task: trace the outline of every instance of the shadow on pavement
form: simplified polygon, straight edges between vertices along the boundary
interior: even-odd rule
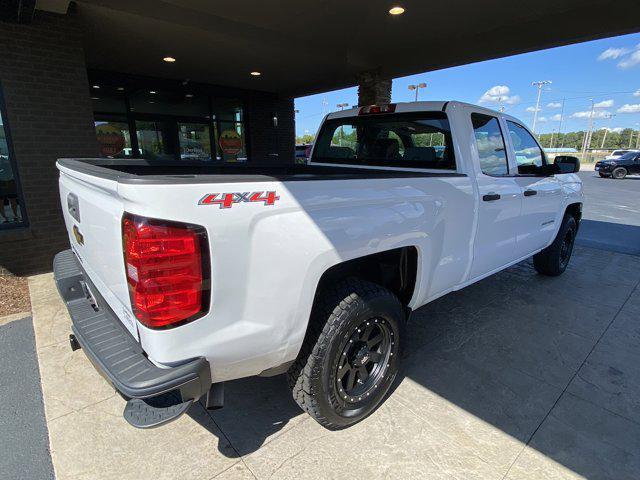
[[[551,459],[583,476],[629,478],[626,474],[640,468],[640,459],[632,451],[640,442],[640,417],[623,409],[635,405],[640,389],[634,365],[639,356],[623,356],[624,349],[617,348],[612,357],[595,366],[587,360],[604,334],[640,280],[640,259],[577,247],[576,255],[564,275],[554,278],[539,276],[527,261],[460,291],[449,294],[414,312],[407,329],[402,375],[396,383],[393,398],[427,422],[434,435],[451,435],[477,443],[478,454],[517,459],[526,444]],[[307,419],[293,401],[284,376],[269,378],[248,378],[227,384],[225,408],[210,414],[240,456],[253,453],[280,431]],[[618,402],[617,406],[597,394],[599,389],[612,392]],[[602,425],[617,425],[614,431]],[[491,447],[483,447],[485,441],[493,442]],[[618,458],[620,462],[612,463],[609,458]],[[228,457],[230,451],[219,450]]]
[[[208,412],[215,423],[224,433],[235,449],[232,456],[247,455],[257,450],[272,436],[285,429],[292,419],[304,414],[294,401],[284,375],[272,377],[252,377],[226,382],[225,387],[225,405],[222,409]],[[230,451],[225,448],[225,442],[219,442],[219,451],[226,456],[230,456]],[[201,417],[189,411],[190,416],[207,428],[210,424],[201,422]],[[220,432],[211,432],[215,434]]]
[[[580,229],[576,241],[578,245],[634,255],[640,255],[640,226],[608,222],[582,219]]]

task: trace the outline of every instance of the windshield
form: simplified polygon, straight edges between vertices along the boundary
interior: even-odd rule
[[[339,164],[362,165],[455,170],[456,166],[453,151],[449,123],[445,114],[441,112],[426,112],[422,113],[406,113],[376,114],[327,120],[322,127],[315,147],[313,162]]]
[[[638,155],[638,152],[629,152],[619,157],[619,160],[633,160],[636,155]]]

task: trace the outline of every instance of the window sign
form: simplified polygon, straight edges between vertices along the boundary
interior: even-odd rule
[[[132,157],[131,146],[128,124],[125,122],[95,121],[95,127],[99,153],[101,157],[115,158]]]

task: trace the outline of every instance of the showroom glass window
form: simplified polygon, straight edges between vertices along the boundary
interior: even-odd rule
[[[111,158],[143,158],[151,161],[172,163],[177,162],[205,163],[224,162],[246,162],[247,156],[242,101],[210,95],[206,86],[170,85],[150,79],[141,80],[134,78],[118,79],[98,76],[92,77],[90,86],[99,156]]]
[[[15,160],[11,143],[9,128],[6,121],[6,113],[2,96],[1,87],[0,89],[0,230],[20,226],[26,226],[26,220]]]

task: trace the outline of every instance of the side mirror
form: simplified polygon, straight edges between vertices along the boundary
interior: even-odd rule
[[[580,161],[577,157],[571,156],[567,156],[564,155],[560,156],[556,156],[554,160],[554,165],[556,165],[558,170],[558,174],[576,173],[580,171]]]

